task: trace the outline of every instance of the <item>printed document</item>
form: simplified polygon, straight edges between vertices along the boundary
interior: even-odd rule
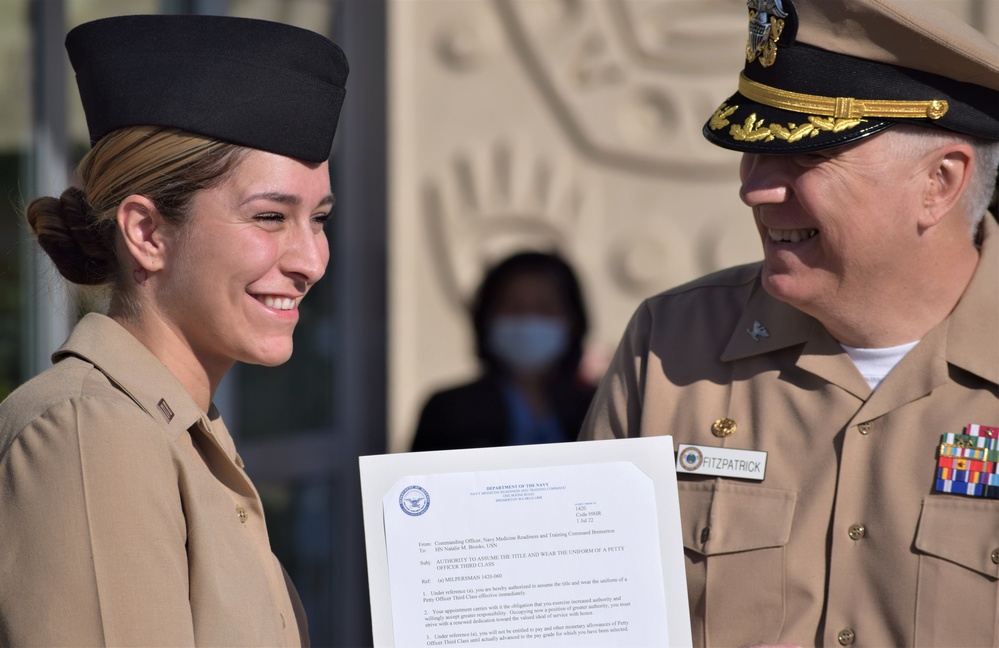
[[[414,646],[487,645],[512,646],[660,646],[689,644],[690,637],[671,438],[651,438],[365,457],[361,460],[375,645]]]

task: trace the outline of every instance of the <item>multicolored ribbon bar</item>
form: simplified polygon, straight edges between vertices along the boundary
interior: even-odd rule
[[[937,472],[935,482],[935,490],[939,492],[977,497],[999,499],[999,427],[974,424],[969,424],[964,429],[964,434],[948,433],[943,434],[938,448]]]
[[[999,465],[994,461],[985,461],[958,457],[944,456],[940,456],[938,462],[938,467],[943,468],[992,474],[999,472]]]
[[[999,449],[999,438],[991,437],[962,434],[947,433],[941,436],[941,443],[955,446],[971,448]]]
[[[970,448],[942,443],[939,448],[938,456],[955,457],[979,460],[993,462],[999,462],[999,450],[990,450],[983,448]]]

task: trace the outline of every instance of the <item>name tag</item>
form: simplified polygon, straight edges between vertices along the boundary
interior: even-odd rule
[[[765,475],[767,456],[767,452],[684,444],[679,444],[676,469],[679,474],[686,473],[746,479],[762,481]]]

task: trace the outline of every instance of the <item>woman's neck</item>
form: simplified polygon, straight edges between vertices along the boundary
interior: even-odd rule
[[[203,412],[207,412],[218,384],[232,363],[225,367],[212,370],[199,360],[190,346],[168,322],[149,309],[144,309],[137,313],[132,309],[122,308],[123,304],[113,299],[108,315],[128,331],[148,349],[178,380]]]

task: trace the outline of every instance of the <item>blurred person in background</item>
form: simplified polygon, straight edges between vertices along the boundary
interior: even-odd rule
[[[573,269],[557,254],[524,251],[501,261],[487,272],[475,296],[471,314],[477,352],[483,372],[477,380],[433,394],[422,409],[412,448],[417,451],[574,441],[591,401],[594,389],[579,373],[588,323],[582,292]]]
[[[93,147],[78,166],[79,186],[31,202],[25,216],[38,242],[64,277],[75,284],[109,288],[108,314],[87,313],[53,357],[54,366],[27,382],[0,404],[0,645],[298,646],[308,644],[307,620],[294,588],[270,547],[261,503],[212,398],[222,378],[236,361],[272,366],[289,360],[300,301],[324,273],[330,255],[324,227],[333,206],[328,161],[349,68],[341,49],[318,33],[266,21],[208,16],[125,16],[86,23],[70,31],[65,44],[76,74]]]

